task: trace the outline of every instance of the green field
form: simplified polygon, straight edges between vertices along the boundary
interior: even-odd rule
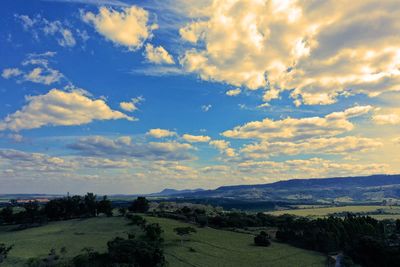
[[[379,209],[384,214],[373,214],[368,216],[374,217],[378,219],[389,219],[391,218],[396,219],[400,217],[400,207],[396,206],[391,207],[385,206],[337,206],[333,207],[323,207],[303,208],[287,210],[282,210],[267,212],[269,214],[275,215],[290,214],[298,216],[311,217],[323,217],[333,213],[349,212],[354,213],[365,213],[365,214],[378,212]]]
[[[181,246],[180,240],[173,231],[174,227],[187,226],[187,224],[172,220],[160,218],[146,217],[149,222],[155,222],[160,224],[164,230],[165,248],[166,259],[171,267],[188,266],[325,266],[326,257],[318,253],[297,248],[284,244],[274,242],[271,246],[266,248],[253,246],[253,235],[206,228],[197,228],[197,232]],[[51,248],[59,249],[65,246],[67,250],[67,258],[79,254],[82,248],[90,247],[103,252],[106,248],[106,242],[116,236],[126,236],[126,232],[134,230],[135,227],[128,225],[126,220],[120,217],[111,218],[96,218],[81,220],[74,220],[51,223],[45,226],[14,232],[9,232],[7,227],[0,227],[0,243],[15,244],[4,266],[22,266],[29,257],[45,256]],[[193,248],[196,252],[190,252],[188,248]]]

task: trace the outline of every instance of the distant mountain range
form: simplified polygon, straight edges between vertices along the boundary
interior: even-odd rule
[[[190,190],[180,190],[166,189],[151,196],[165,196],[187,198],[218,198],[242,200],[284,201],[303,202],[318,202],[322,203],[343,202],[377,202],[385,200],[391,201],[400,200],[400,175],[371,175],[373,176],[351,177],[325,178],[301,179],[295,179],[266,184],[246,185],[224,186],[218,188],[214,190],[204,190],[200,189]]]
[[[205,190],[200,188],[196,189],[185,189],[183,190],[169,189],[168,188],[161,191],[162,192],[148,194],[148,196],[170,196],[186,194],[194,193],[198,193],[203,191]]]

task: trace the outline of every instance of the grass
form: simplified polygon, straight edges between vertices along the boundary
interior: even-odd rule
[[[27,259],[34,257],[42,257],[48,254],[52,247],[58,251],[65,246],[67,250],[66,257],[72,257],[80,253],[83,248],[87,247],[91,247],[99,251],[104,251],[106,248],[106,242],[117,236],[126,236],[125,232],[129,230],[126,222],[121,218],[116,217],[108,218],[103,218],[94,218],[82,220],[73,220],[51,223],[41,227],[32,228],[20,231],[7,231],[10,227],[0,227],[0,243],[12,244],[14,245],[4,266],[22,266]]]
[[[188,224],[169,219],[150,217],[145,218],[150,222],[159,223],[164,230],[165,248],[166,259],[171,267],[192,266],[294,266],[325,266],[326,257],[318,253],[297,248],[284,244],[273,242],[271,246],[267,248],[253,246],[253,235],[213,229],[209,228],[197,228],[197,232],[181,245],[179,237],[173,231],[174,227],[188,226]],[[0,227],[0,243],[15,244],[4,266],[22,266],[28,258],[46,255],[52,247],[58,250],[64,246],[67,250],[66,257],[73,257],[86,247],[91,247],[99,251],[105,251],[107,241],[117,236],[126,236],[126,232],[136,229],[128,224],[126,220],[120,217],[111,218],[95,218],[83,220],[73,220],[53,223],[40,227],[14,232],[9,232],[7,227]]]
[[[373,213],[379,211],[377,210],[382,210],[384,214],[375,214],[370,216],[378,219],[383,218],[387,219],[392,218],[397,219],[400,215],[400,207],[393,207],[391,208],[387,206],[375,206],[343,206],[327,207],[305,208],[289,210],[282,210],[267,212],[269,214],[275,215],[290,214],[299,216],[310,217],[323,217],[333,213],[347,212],[358,213]]]

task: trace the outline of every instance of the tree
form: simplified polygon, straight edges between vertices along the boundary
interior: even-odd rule
[[[149,207],[149,201],[144,197],[139,197],[135,200],[134,200],[129,208],[130,211],[133,212],[140,213],[144,213],[148,211]]]
[[[155,223],[151,223],[153,224],[149,224],[145,225],[143,230],[144,230],[146,238],[151,241],[158,242],[162,242],[163,240],[161,236],[161,235],[163,232],[159,224]]]
[[[0,263],[1,263],[6,259],[9,252],[11,250],[13,246],[6,246],[4,243],[0,243]]]
[[[258,235],[254,237],[254,241],[255,245],[260,246],[264,246],[266,247],[271,245],[270,238],[270,237],[265,231],[261,231]]]
[[[13,208],[9,206],[8,206],[4,208],[0,211],[0,221],[2,221],[6,223],[12,223],[13,221]]]
[[[96,195],[95,195],[92,193],[87,193],[84,197],[84,203],[86,211],[90,216],[96,216],[96,210],[97,206]]]
[[[97,203],[97,214],[103,213],[110,217],[113,215],[112,210],[112,205],[111,201],[107,199],[107,196],[104,196],[102,200]]]
[[[191,227],[176,227],[178,228],[174,228],[174,232],[176,232],[176,234],[180,236],[181,240],[181,245],[183,245],[183,238],[190,235],[191,233],[195,233],[197,232],[195,228]]]
[[[30,201],[24,204],[24,205],[26,216],[30,221],[32,223],[34,223],[36,218],[40,215],[39,206],[38,202],[36,201]]]

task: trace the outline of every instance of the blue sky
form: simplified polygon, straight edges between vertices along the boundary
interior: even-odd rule
[[[325,177],[399,172],[400,88],[400,46],[399,25],[396,13],[400,8],[396,1],[356,1],[350,5],[344,1],[200,1],[161,1],[67,0],[39,1],[7,0],[1,2],[0,51],[0,193],[83,193],[90,190],[99,193],[147,193],[167,188],[214,188],[221,185],[263,183],[292,178]]]

